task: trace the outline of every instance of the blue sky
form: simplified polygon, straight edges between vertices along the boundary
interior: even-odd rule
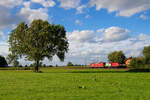
[[[62,64],[66,64],[66,62],[71,61],[75,64],[81,64],[79,63],[85,64],[85,58],[89,58],[86,62],[89,63],[93,61],[107,61],[107,54],[113,51],[118,50],[123,50],[127,57],[132,56],[140,56],[142,50],[144,46],[150,45],[149,38],[150,40],[150,28],[149,30],[150,22],[150,1],[148,0],[89,0],[3,0],[5,1],[0,0],[0,13],[1,11],[0,20],[0,47],[2,48],[0,51],[0,55],[4,55],[5,57],[9,54],[8,47],[8,42],[9,32],[16,27],[18,23],[24,21],[29,25],[32,21],[32,20],[40,18],[40,19],[47,20],[51,23],[64,25],[67,32],[67,36],[70,43],[69,51],[66,55],[66,59],[64,63],[59,62],[57,58],[55,58],[55,63]],[[29,63],[21,60],[22,65]],[[49,61],[45,60],[44,59],[44,63],[49,64]]]

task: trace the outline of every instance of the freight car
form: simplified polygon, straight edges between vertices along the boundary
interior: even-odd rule
[[[99,63],[91,63],[89,66],[93,68],[118,68],[122,66],[121,64],[117,63],[109,63],[101,62]]]

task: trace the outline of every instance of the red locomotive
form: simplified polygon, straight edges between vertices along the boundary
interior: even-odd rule
[[[109,63],[101,62],[99,63],[92,63],[88,66],[95,68],[93,67],[97,68],[101,68],[112,67],[120,67],[122,65],[118,63]]]

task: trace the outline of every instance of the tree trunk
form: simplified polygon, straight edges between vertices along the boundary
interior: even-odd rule
[[[36,65],[35,63],[35,72],[38,72],[39,70],[39,61],[35,61]]]

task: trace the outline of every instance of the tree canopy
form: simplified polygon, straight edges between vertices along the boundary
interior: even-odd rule
[[[109,62],[114,62],[124,64],[125,62],[125,58],[126,60],[125,54],[121,51],[115,51],[111,53],[108,55],[108,58]]]
[[[34,61],[36,65],[35,67],[35,71],[38,71],[39,64],[45,57],[49,59],[49,60],[53,60],[52,59],[55,54],[61,61],[64,61],[65,56],[65,52],[66,54],[68,50],[68,41],[66,37],[66,31],[64,27],[60,25],[49,24],[49,22],[48,21],[44,21],[40,19],[36,20],[35,20],[29,25],[25,24],[25,22],[21,22],[15,29],[11,31],[9,39],[10,48],[8,49],[11,51],[11,55],[16,55],[14,56],[20,57],[25,56],[26,59],[32,61]]]
[[[142,52],[145,57],[150,58],[150,46],[145,46]]]
[[[129,66],[133,68],[144,68],[145,66],[144,67],[145,63],[145,57],[135,57],[133,58],[132,58]]]
[[[4,57],[0,55],[0,67],[4,67],[8,66],[7,62],[5,58],[6,57]]]
[[[136,57],[131,60],[130,65],[131,67],[136,68],[140,68],[141,69],[142,68],[147,69],[148,68],[149,70],[150,66],[150,46],[145,46],[142,52],[143,54],[144,55],[140,57]]]
[[[145,62],[146,64],[150,64],[150,46],[145,46],[142,52],[145,58]]]

